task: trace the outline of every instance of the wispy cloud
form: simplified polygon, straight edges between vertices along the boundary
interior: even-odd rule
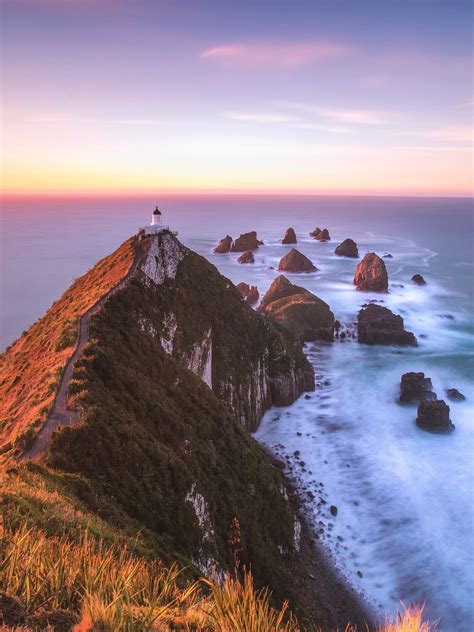
[[[278,114],[266,113],[236,112],[228,112],[224,114],[225,118],[236,121],[253,122],[262,124],[289,123],[298,121],[297,117]]]
[[[165,124],[165,121],[156,119],[102,119],[90,117],[53,115],[51,116],[37,116],[24,119],[25,123],[40,124],[78,124],[102,124],[121,125],[140,126],[148,126],[161,125]]]
[[[261,43],[230,44],[209,48],[201,52],[200,57],[204,59],[209,59],[224,62],[229,62],[247,64],[267,65],[271,64],[282,66],[293,67],[347,55],[353,50],[350,46],[344,44],[329,42],[282,43],[259,42]]]
[[[474,141],[474,129],[468,126],[464,127],[460,126],[454,126],[456,127],[451,127],[429,130],[425,132],[421,132],[420,135],[441,142],[454,143],[467,143],[472,144]]]
[[[385,125],[394,121],[392,116],[386,112],[377,110],[341,109],[326,108],[317,105],[298,102],[278,102],[277,105],[296,111],[320,116],[325,119],[331,120],[343,123],[363,125]]]
[[[254,123],[265,125],[283,125],[289,127],[311,131],[315,131],[340,134],[341,133],[351,133],[351,129],[346,127],[330,125],[313,122],[302,117],[277,113],[235,112],[224,112],[224,117],[230,120]]]

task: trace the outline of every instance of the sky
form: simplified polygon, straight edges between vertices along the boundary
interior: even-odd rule
[[[461,0],[285,0],[219,0],[1,0],[1,189],[7,193],[68,192],[233,191],[418,195],[472,195],[473,178],[473,2]]]

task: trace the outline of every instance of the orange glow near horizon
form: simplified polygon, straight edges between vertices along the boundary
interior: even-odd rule
[[[3,15],[0,191],[11,194],[69,193],[222,192],[247,192],[471,196],[473,191],[473,161],[472,40],[463,11],[458,15],[444,7],[380,7],[380,12],[356,10],[351,2],[341,4],[345,20],[327,4],[310,3],[301,15],[268,10],[266,6],[227,8],[219,3],[211,9],[187,7],[183,13],[167,3],[137,3],[132,13],[125,3],[66,3],[25,1],[5,3]],[[385,27],[388,22],[394,27],[391,35]],[[254,12],[261,14],[262,22],[255,20]]]

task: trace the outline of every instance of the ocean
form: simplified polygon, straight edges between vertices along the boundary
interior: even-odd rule
[[[381,613],[393,614],[402,603],[425,603],[427,616],[441,620],[441,631],[470,632],[474,627],[473,591],[474,587],[474,304],[473,205],[471,199],[262,195],[191,195],[151,197],[4,198],[2,206],[1,277],[1,344],[2,350],[30,326],[71,283],[148,221],[156,202],[163,209],[165,220],[186,245],[211,260],[227,278],[257,285],[262,295],[277,275],[278,261],[289,248],[279,243],[287,227],[294,227],[299,241],[296,247],[316,264],[318,272],[288,277],[326,301],[341,323],[354,323],[361,305],[373,298],[382,298],[390,309],[403,316],[406,328],[418,336],[417,348],[367,347],[352,340],[309,344],[305,348],[320,385],[308,400],[302,397],[290,407],[269,410],[254,437],[290,464],[287,472],[301,490],[307,515],[319,540],[355,589]],[[402,373],[421,370],[432,379],[438,398],[445,398],[445,389],[455,387],[467,396],[463,403],[449,403],[455,431],[445,436],[432,435],[416,428],[416,407],[401,407],[396,401]],[[367,251],[393,255],[385,260],[389,276],[389,293],[383,297],[355,291],[352,281],[356,261],[334,256],[334,247],[348,236],[357,242],[362,257]],[[213,255],[213,247],[226,233],[234,237],[253,229],[265,243],[256,253],[254,265],[238,265],[236,255]],[[308,234],[317,226],[330,229],[331,242],[315,242]],[[415,272],[424,275],[428,285],[419,288],[410,281]],[[329,506],[337,506],[337,516],[330,514]],[[298,450],[304,467],[293,456]]]

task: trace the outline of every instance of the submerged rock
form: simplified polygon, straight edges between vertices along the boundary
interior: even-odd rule
[[[316,271],[318,270],[313,264],[310,259],[297,250],[293,248],[280,260],[278,269],[281,271],[296,273],[306,273]]]
[[[253,264],[255,261],[253,253],[251,250],[249,250],[245,252],[237,259],[238,263],[243,264]]]
[[[227,235],[227,236],[219,241],[219,243],[214,250],[214,253],[219,254],[225,254],[230,252],[232,244],[232,240],[233,241],[231,236]]]
[[[433,401],[421,401],[419,405],[416,422],[419,427],[430,432],[442,434],[450,432],[455,429],[449,417],[450,407],[442,400],[437,400]]]
[[[282,241],[282,244],[296,244],[297,240],[296,235],[294,229],[291,227],[286,229],[284,237]]]
[[[463,401],[467,398],[460,391],[455,388],[449,388],[451,389],[446,389],[446,393],[448,397],[450,400],[456,402]]]
[[[292,284],[282,274],[274,281],[262,300],[260,310],[292,331],[295,336],[302,342],[320,339],[332,341],[334,333],[334,315],[327,304],[307,290]]]
[[[315,239],[321,241],[329,241],[330,237],[329,232],[327,228],[322,229],[318,227],[315,230],[310,233],[310,237],[311,236]]]
[[[252,231],[247,233],[241,234],[239,238],[236,239],[232,245],[231,250],[233,252],[244,252],[249,250],[253,250],[257,249],[261,245],[263,245],[263,241],[258,240],[256,231]]]
[[[354,284],[358,290],[380,292],[388,292],[388,277],[385,265],[382,259],[374,253],[367,253],[362,260],[356,267],[354,278]]]
[[[399,401],[402,403],[418,403],[421,401],[432,401],[437,399],[437,395],[433,392],[431,379],[422,372],[410,372],[402,375],[400,386],[400,392]]]
[[[336,247],[335,252],[336,255],[341,256],[353,258],[358,258],[359,256],[358,248],[356,242],[351,239],[346,239],[340,244]]]
[[[358,313],[358,339],[360,343],[373,345],[374,344],[412,346],[416,346],[417,342],[413,333],[405,330],[403,318],[395,314],[385,307],[372,303]]]
[[[426,282],[422,275],[418,274],[414,274],[416,275],[413,275],[411,280],[417,285],[421,286],[426,285]]]

